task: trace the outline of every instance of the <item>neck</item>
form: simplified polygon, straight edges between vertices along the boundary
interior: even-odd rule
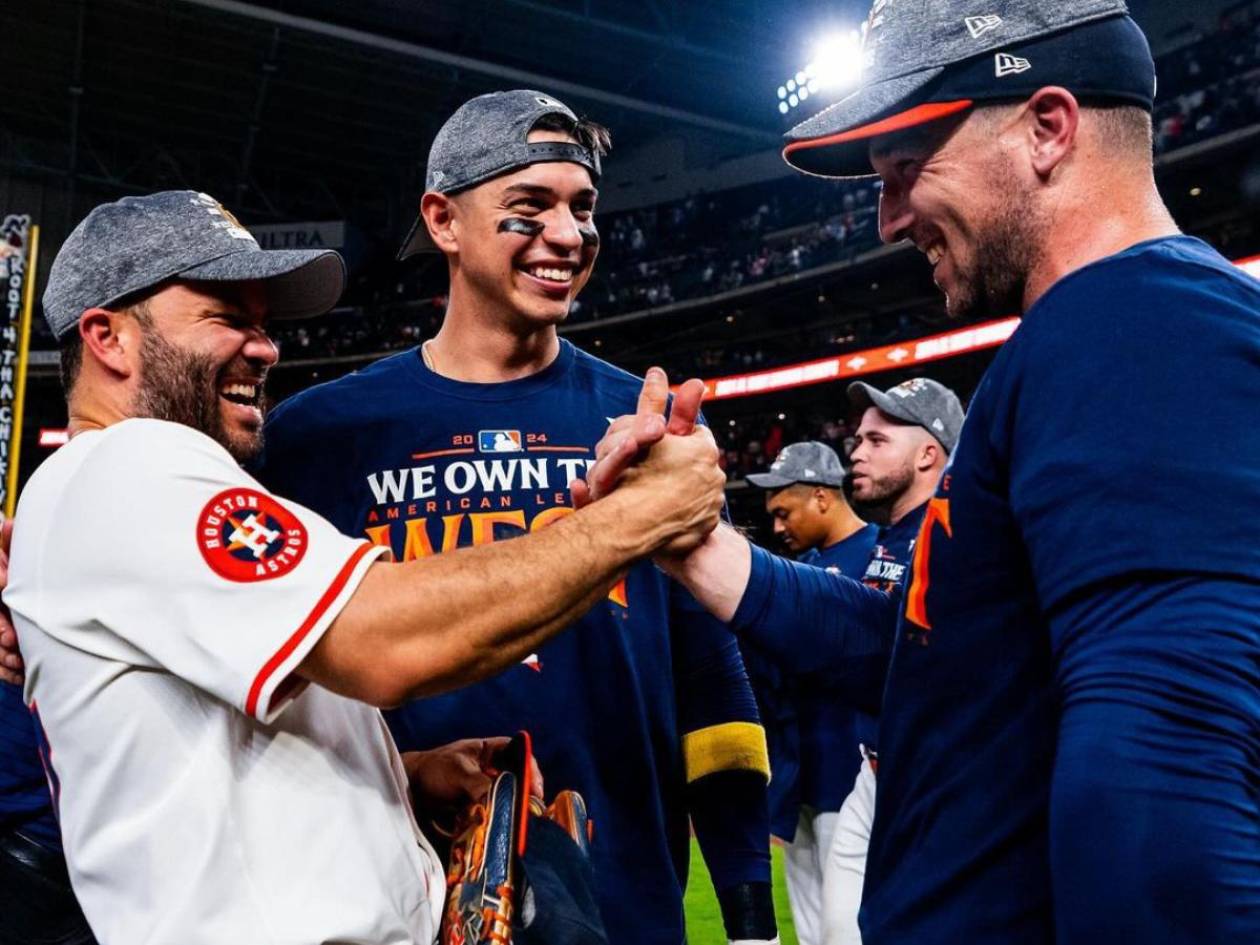
[[[90,430],[100,430],[129,418],[132,414],[122,399],[108,396],[84,396],[80,391],[86,382],[81,380],[75,387],[76,396],[71,397],[67,405],[68,411],[67,429],[71,437]]]
[[[470,302],[454,280],[448,310],[440,330],[427,347],[435,373],[453,380],[477,383],[494,383],[524,378],[540,372],[554,361],[561,349],[555,324],[533,325],[518,319],[513,323],[485,307]]]
[[[1056,201],[1045,219],[1039,222],[1038,230],[1047,235],[1040,246],[1040,253],[1026,282],[1022,308],[1026,311],[1059,280],[1075,270],[1148,240],[1175,235],[1180,232],[1158,194],[1152,172],[1132,174],[1132,168],[1125,168],[1126,173],[1101,174],[1071,191],[1072,195]]]
[[[830,547],[850,537],[865,527],[867,523],[857,516],[849,506],[846,504],[842,506],[837,506],[835,511],[830,518],[827,534],[821,545],[825,548]]]
[[[915,482],[892,505],[889,512],[889,525],[895,525],[910,513],[929,500],[935,492],[940,476],[940,469],[933,469],[929,474],[916,476]]]

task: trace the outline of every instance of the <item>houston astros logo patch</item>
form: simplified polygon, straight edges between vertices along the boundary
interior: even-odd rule
[[[250,582],[280,577],[293,569],[304,556],[307,546],[307,533],[301,522],[274,498],[252,489],[241,488],[222,491],[207,503],[200,514],[197,525],[197,543],[204,560],[216,574],[230,581]]]

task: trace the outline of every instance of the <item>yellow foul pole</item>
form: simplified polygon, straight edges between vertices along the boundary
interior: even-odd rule
[[[33,224],[30,228],[29,251],[27,256],[21,315],[19,326],[19,343],[15,382],[11,442],[6,484],[5,517],[13,517],[16,505],[20,452],[24,412],[31,325],[33,316],[34,298],[38,258],[40,228]]]

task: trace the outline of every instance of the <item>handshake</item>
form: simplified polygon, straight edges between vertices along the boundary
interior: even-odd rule
[[[638,554],[676,559],[695,550],[717,528],[724,505],[725,476],[718,465],[718,449],[711,431],[696,424],[705,389],[701,381],[692,379],[681,386],[666,417],[669,389],[666,373],[659,368],[649,369],[634,414],[615,418],[596,448],[596,460],[584,479],[569,483],[575,509],[614,495],[623,508],[621,522],[631,540],[639,542]]]

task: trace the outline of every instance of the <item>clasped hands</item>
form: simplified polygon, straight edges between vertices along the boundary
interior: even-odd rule
[[[596,447],[596,460],[583,479],[569,483],[574,506],[579,509],[617,490],[630,487],[647,491],[648,485],[663,508],[662,523],[674,532],[655,549],[654,558],[677,558],[694,551],[717,528],[724,505],[725,476],[718,463],[719,451],[710,429],[696,423],[705,391],[703,382],[692,378],[679,387],[670,406],[666,372],[655,366],[648,371],[634,413],[615,418]]]

